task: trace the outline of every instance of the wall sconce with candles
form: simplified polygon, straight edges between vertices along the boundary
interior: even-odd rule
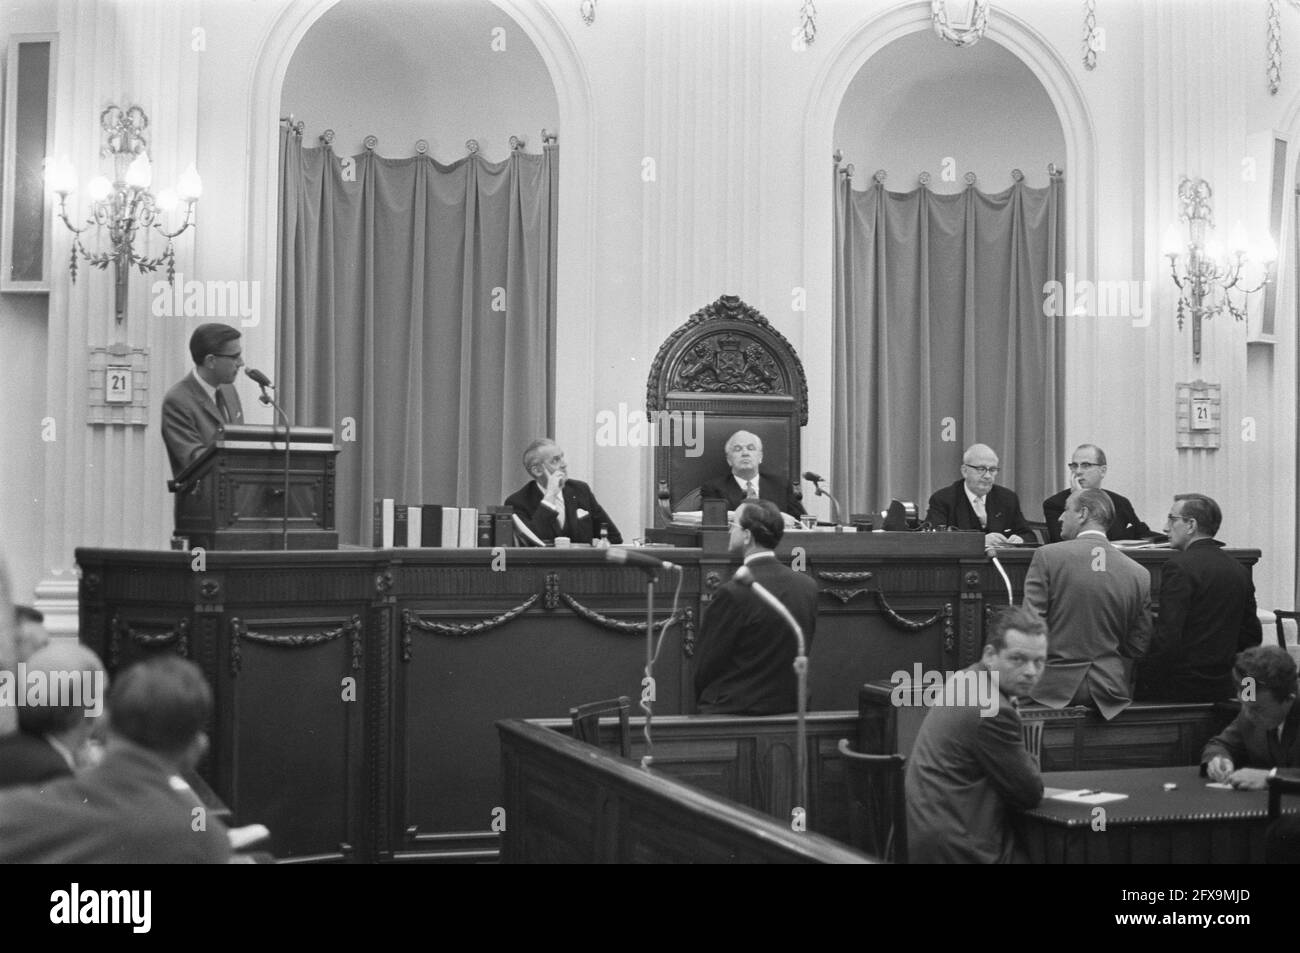
[[[1276,246],[1269,235],[1253,253],[1247,250],[1246,237],[1240,226],[1233,230],[1227,255],[1213,233],[1212,189],[1205,180],[1184,177],[1179,184],[1180,220],[1188,224],[1188,238],[1185,244],[1177,225],[1170,225],[1165,236],[1163,254],[1169,258],[1172,278],[1179,290],[1177,317],[1180,331],[1186,314],[1191,317],[1194,362],[1199,363],[1201,355],[1201,321],[1226,311],[1238,320],[1245,320],[1248,296],[1262,289],[1271,280],[1270,266],[1277,258]],[[1246,274],[1252,266],[1260,270],[1258,281],[1253,287],[1247,287]],[[1234,290],[1242,296],[1240,307],[1231,299]]]
[[[146,275],[165,265],[168,283],[174,282],[174,239],[194,224],[194,207],[202,191],[201,180],[192,162],[178,180],[176,190],[164,190],[156,196],[151,192],[152,170],[145,134],[150,121],[142,108],[133,105],[126,110],[111,104],[100,115],[104,145],[100,155],[114,158],[114,179],[97,176],[87,184],[86,192],[91,201],[91,210],[83,226],[76,227],[67,213],[66,198],[76,187],[76,170],[66,158],[53,159],[47,171],[48,186],[59,197],[58,215],[74,236],[70,262],[72,281],[76,280],[78,255],[102,271],[112,262],[115,272],[115,314],[118,324],[125,318],[127,298],[127,276],[133,265]],[[93,226],[98,233],[107,228],[109,248],[91,253],[83,244],[81,236]],[[148,256],[148,230],[155,229],[167,240],[166,248],[159,256]],[[183,202],[185,212],[178,228],[169,231],[164,225],[168,214]],[[145,252],[135,248],[138,231],[145,230]]]

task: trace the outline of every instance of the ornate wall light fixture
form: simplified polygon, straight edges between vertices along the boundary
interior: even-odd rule
[[[127,301],[127,276],[133,264],[144,275],[165,266],[169,285],[174,279],[174,239],[194,224],[194,207],[202,191],[202,182],[192,162],[178,180],[176,190],[165,189],[156,196],[150,191],[152,172],[145,133],[150,122],[143,109],[134,105],[124,110],[111,104],[100,115],[103,138],[102,157],[112,157],[114,164],[113,181],[99,174],[85,187],[92,206],[83,226],[74,225],[66,206],[67,197],[76,187],[76,170],[66,158],[52,159],[47,170],[48,185],[59,198],[58,215],[74,236],[70,262],[72,281],[76,280],[78,254],[92,266],[105,270],[111,262],[115,272],[115,316],[118,323],[124,320]],[[89,252],[80,237],[93,226],[97,237],[107,230],[108,248]],[[168,242],[162,254],[151,257],[148,252],[149,229],[157,230]],[[179,227],[171,231],[164,226],[169,213],[183,202],[185,211]],[[144,251],[136,247],[137,233],[144,229]]]
[[[1226,311],[1238,320],[1245,320],[1249,295],[1261,290],[1271,279],[1270,266],[1277,258],[1276,246],[1269,235],[1253,251],[1248,249],[1244,231],[1238,226],[1231,235],[1229,251],[1225,254],[1222,244],[1214,235],[1212,189],[1205,180],[1184,177],[1179,184],[1180,220],[1187,223],[1186,243],[1177,225],[1170,225],[1165,234],[1163,254],[1169,258],[1172,278],[1179,291],[1177,314],[1179,330],[1188,315],[1192,323],[1194,362],[1199,363],[1201,355],[1201,321]],[[1256,272],[1259,278],[1251,288],[1248,276]],[[1241,295],[1240,305],[1233,301],[1233,291]]]

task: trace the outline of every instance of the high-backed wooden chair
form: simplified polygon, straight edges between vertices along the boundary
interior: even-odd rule
[[[762,472],[793,485],[798,494],[801,485],[800,430],[808,421],[807,383],[802,364],[787,340],[757,311],[734,296],[724,296],[693,315],[663,342],[652,364],[647,383],[646,407],[655,436],[654,475],[657,526],[669,524],[672,512],[700,509],[698,490],[703,482],[729,473],[724,454],[725,439],[738,430],[748,430],[763,440]]]
[[[903,789],[905,756],[898,754],[871,755],[852,751],[848,739],[841,739],[837,746],[844,762],[845,780],[849,795],[850,835],[853,846],[882,859],[896,863],[907,863],[906,809]]]
[[[1285,649],[1288,643],[1286,638],[1285,621],[1290,620],[1294,626],[1300,627],[1300,613],[1293,611],[1274,609],[1276,633],[1279,646]],[[1300,640],[1300,629],[1297,633],[1298,642]]]
[[[573,738],[601,748],[600,727],[600,717],[617,715],[619,720],[619,754],[625,758],[630,757],[631,744],[630,739],[629,714],[631,703],[629,696],[619,696],[618,698],[592,702],[570,708]]]

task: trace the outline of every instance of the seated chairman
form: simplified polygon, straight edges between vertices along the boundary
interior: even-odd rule
[[[240,331],[224,324],[208,323],[197,327],[190,338],[189,349],[195,365],[190,374],[170,388],[162,402],[162,433],[174,477],[213,441],[220,429],[228,424],[243,424],[242,405],[233,384],[243,364]]]
[[[805,511],[788,480],[784,483],[776,478],[760,471],[763,458],[762,440],[748,431],[738,431],[729,437],[724,446],[724,453],[730,470],[728,474],[703,483],[700,488],[701,499],[726,499],[728,510],[736,510],[744,500],[757,498],[772,501],[780,511],[795,519],[804,515]]]
[[[1152,636],[1149,571],[1112,545],[1105,534],[1113,514],[1109,497],[1103,490],[1091,489],[1073,492],[1059,520],[1064,540],[1036,549],[1024,581],[1024,605],[1044,618],[1049,633],[1047,666],[1032,696],[1037,702],[1058,710],[1070,704],[1097,708],[1107,721],[1131,704],[1134,663],[1145,655]]]
[[[751,589],[733,579],[718,588],[704,615],[699,634],[695,676],[697,710],[704,714],[766,715],[797,712],[797,677],[792,667],[797,654],[797,640],[785,621]],[[781,564],[773,551],[784,533],[784,521],[775,503],[762,499],[742,501],[730,528],[729,552],[740,556],[757,581],[787,607],[801,627],[809,653],[815,629],[818,588],[814,580]]]
[[[997,455],[989,446],[976,443],[965,450],[961,467],[963,478],[935,492],[930,498],[925,522],[934,527],[945,526],[965,530],[979,530],[985,533],[986,545],[989,549],[1023,543],[1031,534],[1015,492],[994,482],[999,470]]]
[[[932,708],[923,720],[907,764],[905,786],[909,858],[912,863],[1004,863],[1028,861],[1015,835],[1015,813],[1033,808],[1041,801],[1044,789],[1040,771],[1024,745],[1017,700],[1029,695],[1043,670],[1048,641],[1044,624],[1036,614],[1024,608],[1004,607],[992,620],[981,660],[966,670],[997,679],[998,707],[995,717],[984,717],[984,708],[973,700],[968,704]]]
[[[1297,666],[1286,650],[1278,646],[1256,646],[1243,651],[1237,658],[1236,669],[1242,702],[1241,712],[1224,731],[1207,742],[1201,755],[1202,771],[1214,781],[1230,783],[1237,788],[1264,789],[1271,771],[1300,768],[1300,707],[1295,704],[1297,693]]]
[[[120,673],[110,693],[107,708],[109,735],[102,762],[78,776],[52,781],[42,789],[27,787],[0,791],[0,863],[227,863],[231,854],[227,829],[216,817],[207,817],[194,793],[176,775],[193,767],[208,749],[204,726],[213,706],[211,692],[198,666],[170,654],[141,662]]]
[[[70,776],[85,759],[85,750],[95,723],[87,714],[86,705],[24,705],[18,709],[19,731],[0,738],[0,789],[23,785],[41,785],[58,778]],[[67,680],[67,673],[90,673],[79,680],[81,689],[100,690],[106,686],[101,662],[94,652],[79,644],[65,640],[37,650],[26,662],[26,673],[43,672],[50,685],[56,684],[56,677]],[[104,698],[83,696],[82,700],[92,707],[103,704]]]
[[[1071,486],[1047,499],[1042,504],[1050,542],[1058,542],[1062,539],[1059,521],[1067,500],[1074,490],[1091,489],[1100,489],[1108,467],[1105,453],[1095,444],[1083,444],[1076,449],[1069,465]],[[1106,532],[1109,540],[1123,540],[1142,539],[1152,535],[1151,528],[1138,519],[1130,500],[1110,490],[1104,490],[1111,500],[1115,516]]]
[[[505,505],[512,509],[516,517],[541,543],[553,543],[556,537],[566,537],[575,543],[590,543],[600,539],[602,528],[606,530],[611,543],[622,543],[621,535],[586,483],[568,479],[564,453],[551,438],[541,438],[530,443],[523,455],[523,467],[533,480],[506,499]]]
[[[1177,494],[1165,525],[1171,547],[1178,551],[1162,567],[1158,620],[1149,654],[1138,670],[1137,699],[1183,702],[1207,702],[1227,699],[1236,692],[1232,663],[1237,653],[1262,642],[1262,629],[1257,614],[1255,591],[1249,570],[1222,550],[1223,543],[1214,538],[1221,525],[1222,513],[1216,501],[1201,494]]]

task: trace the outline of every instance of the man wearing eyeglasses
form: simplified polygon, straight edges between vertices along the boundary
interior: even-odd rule
[[[1158,620],[1148,657],[1139,665],[1137,699],[1185,702],[1208,702],[1228,699],[1236,694],[1232,670],[1237,653],[1262,643],[1262,629],[1258,618],[1254,584],[1246,567],[1222,551],[1223,543],[1214,538],[1221,526],[1222,512],[1216,501],[1200,493],[1176,494],[1165,529],[1175,553],[1162,568]]]
[[[1062,541],[1060,520],[1070,494],[1076,490],[1099,489],[1107,471],[1107,457],[1097,445],[1083,444],[1075,450],[1069,468],[1071,486],[1043,501],[1044,515],[1051,543]],[[1114,520],[1106,532],[1109,540],[1142,539],[1152,535],[1151,528],[1138,519],[1130,500],[1109,490],[1105,490],[1114,507]]]
[[[963,478],[935,492],[930,498],[926,520],[933,528],[943,526],[965,530],[980,530],[985,533],[986,547],[992,549],[1023,543],[1030,530],[1020,508],[1018,497],[1012,490],[994,483],[1000,469],[996,453],[985,444],[974,444],[965,451],[961,468]]]
[[[189,349],[195,365],[189,374],[167,392],[162,404],[162,433],[174,477],[212,441],[226,424],[243,424],[242,405],[233,384],[243,364],[240,331],[225,324],[207,323],[196,328],[190,338]]]

